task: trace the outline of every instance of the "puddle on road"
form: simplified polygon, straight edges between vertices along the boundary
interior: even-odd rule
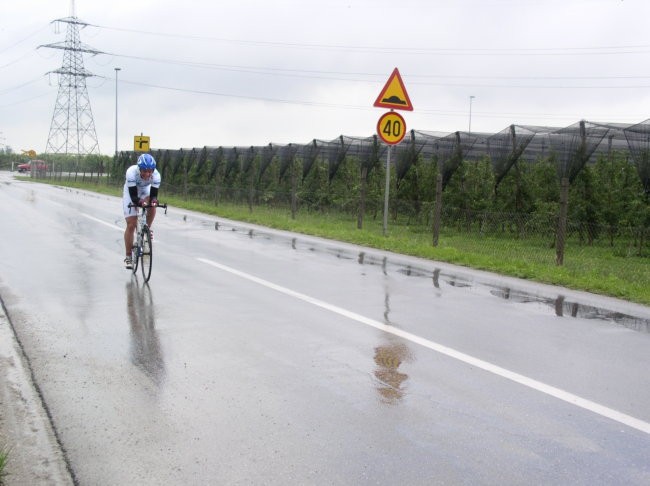
[[[394,268],[396,272],[410,277],[431,279],[433,286],[437,289],[441,289],[441,280],[447,285],[458,288],[485,287],[489,288],[490,294],[496,297],[513,302],[525,304],[529,303],[547,306],[559,317],[569,317],[601,320],[611,322],[639,332],[650,333],[650,318],[646,318],[634,316],[569,300],[561,294],[554,298],[550,298],[533,294],[507,287],[501,287],[489,284],[471,281],[458,276],[444,274],[441,269],[436,268],[432,271],[415,266],[392,262],[386,257],[379,258],[363,251],[357,252],[333,246],[326,242],[320,244],[310,241],[305,243],[308,251],[324,253],[343,260],[355,260],[360,265],[367,265],[380,266],[384,274],[388,275],[388,267]],[[268,241],[287,239],[283,236],[271,234],[262,230],[247,228],[238,228],[233,226],[230,230],[243,233],[250,238],[262,238]],[[292,250],[301,250],[301,238],[292,237],[290,243]],[[224,223],[214,223],[215,230],[224,229]]]
[[[504,288],[492,288],[491,294],[504,299],[519,303],[541,303],[553,308],[556,315],[562,317],[578,317],[588,319],[595,319],[613,322],[617,324],[636,331],[650,333],[650,319],[641,318],[628,315],[618,312],[583,304],[568,300],[563,295],[559,295],[554,299],[545,298],[503,287]]]
[[[401,363],[413,360],[410,350],[406,344],[401,343],[388,342],[379,346],[374,349],[374,360],[376,367],[373,373],[377,383],[376,388],[382,402],[389,404],[394,404],[403,398],[405,391],[405,381],[409,379],[407,374],[399,370]]]

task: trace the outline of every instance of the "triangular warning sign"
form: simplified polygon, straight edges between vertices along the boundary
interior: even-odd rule
[[[392,109],[413,111],[413,107],[405,88],[401,77],[397,68],[395,68],[375,102],[373,106]]]

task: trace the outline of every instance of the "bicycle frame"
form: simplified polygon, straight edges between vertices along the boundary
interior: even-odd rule
[[[148,282],[151,277],[153,245],[151,239],[151,233],[147,221],[147,211],[153,206],[147,206],[141,207],[139,211],[137,206],[129,203],[129,207],[136,208],[137,214],[137,222],[135,238],[131,253],[132,257],[132,271],[134,275],[137,271],[138,267],[140,267],[144,281]],[[159,204],[154,207],[160,207],[164,208],[166,213],[167,204]]]

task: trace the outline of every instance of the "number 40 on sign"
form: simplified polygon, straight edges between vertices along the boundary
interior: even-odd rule
[[[398,112],[391,111],[382,115],[379,120],[377,126],[377,132],[380,137],[386,144],[393,145],[398,144],[404,137],[406,133],[406,124],[403,117]]]

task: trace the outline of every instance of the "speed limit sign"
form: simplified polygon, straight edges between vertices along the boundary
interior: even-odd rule
[[[390,145],[398,144],[404,137],[406,133],[406,124],[403,117],[398,112],[391,111],[382,115],[379,120],[377,126],[377,132],[380,138],[386,143]]]

